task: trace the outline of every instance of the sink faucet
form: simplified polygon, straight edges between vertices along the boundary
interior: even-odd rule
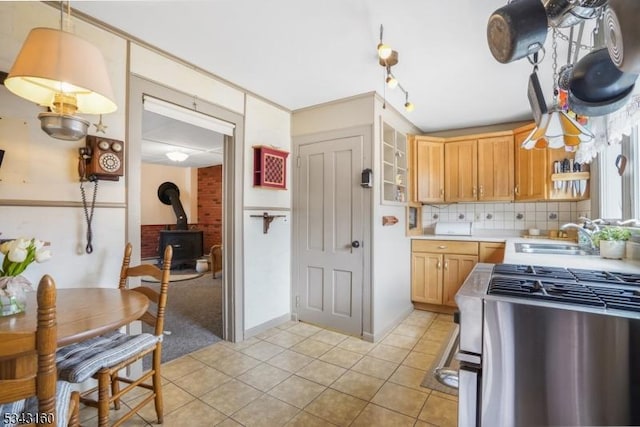
[[[593,231],[590,230],[578,224],[572,223],[568,223],[561,226],[560,229],[564,231],[565,230],[573,228],[578,231],[578,245],[582,247],[588,246],[590,251],[597,252],[598,249],[593,242],[592,237]],[[599,228],[595,224],[596,232]]]
[[[617,220],[617,224],[621,226],[626,226],[624,225],[633,226],[640,226],[640,221],[636,219],[626,219],[628,220],[618,221]]]
[[[593,220],[583,216],[582,216],[578,219],[584,222],[584,228],[589,228],[594,232],[600,231],[600,225],[608,225],[608,222],[600,218]]]

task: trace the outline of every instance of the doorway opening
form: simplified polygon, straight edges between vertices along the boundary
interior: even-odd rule
[[[224,245],[235,240],[237,223],[234,219],[238,194],[233,184],[238,148],[234,141],[242,139],[242,116],[199,100],[195,102],[194,97],[131,75],[129,127],[129,147],[127,163],[127,240],[140,249],[138,262],[157,262],[161,232],[182,228],[202,235],[198,256],[182,260],[178,265],[173,266],[165,327],[169,333],[165,338],[163,360],[167,357],[175,358],[220,339],[235,341],[243,336],[236,331],[243,326],[237,320],[242,311],[235,294],[242,289],[241,282],[237,281],[237,268],[233,253],[234,245]],[[163,203],[158,193],[159,188],[167,182],[172,189],[176,189],[185,218],[178,218],[178,210]],[[221,257],[220,270],[213,274],[210,253],[213,246],[232,248]],[[166,153],[181,152],[186,159],[180,162],[170,159]],[[175,325],[171,326],[172,308],[176,308]],[[171,341],[176,341],[177,352],[170,351]],[[214,123],[213,129],[205,123]],[[166,108],[174,112],[165,113]]]

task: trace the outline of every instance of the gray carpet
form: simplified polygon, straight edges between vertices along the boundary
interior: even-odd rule
[[[167,300],[167,309],[165,315],[165,331],[162,354],[162,363],[167,362],[221,340],[222,334],[222,282],[221,278],[213,279],[211,273],[206,273],[202,276],[194,279],[174,281],[170,283]],[[143,284],[159,291],[159,283],[143,283]],[[153,329],[143,323],[143,332],[153,333]],[[150,366],[150,358],[146,356],[143,364],[146,369]],[[192,272],[185,271],[182,273],[187,274]]]
[[[458,390],[444,385],[437,380],[435,378],[433,374],[447,349],[447,344],[452,338],[454,334],[457,334],[457,328],[454,328],[443,342],[442,346],[432,365],[428,370],[420,386],[452,395],[458,395]],[[455,353],[457,352],[458,342],[455,343],[456,350],[450,359],[444,361],[444,366],[449,367],[454,370],[459,370],[459,362],[455,357]]]

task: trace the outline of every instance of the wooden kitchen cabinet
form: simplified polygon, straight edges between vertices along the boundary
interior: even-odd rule
[[[448,202],[456,202],[477,201],[477,170],[478,166],[477,155],[477,139],[472,139],[445,143],[445,200]]]
[[[412,162],[413,169],[412,174],[412,200],[416,202],[425,203],[441,203],[445,201],[444,176],[445,167],[444,160],[444,145],[441,139],[427,137],[415,136],[412,142],[412,153],[413,157]]]
[[[484,263],[491,263],[495,264],[502,263],[504,258],[505,248],[505,243],[497,242],[479,242],[479,262]]]
[[[462,241],[455,241],[423,240],[413,239],[412,244],[412,289],[411,293],[413,302],[436,305],[455,306],[454,296],[470,272],[478,261],[478,242]]]
[[[512,201],[514,198],[514,149],[513,136],[509,135],[478,139],[478,148],[478,201]]]
[[[514,132],[515,156],[515,200],[522,201],[526,200],[530,201],[541,200],[545,200],[547,196],[547,182],[548,178],[547,155],[547,149],[534,149],[528,150],[521,147],[522,142],[527,138],[533,128],[533,124],[518,129]]]

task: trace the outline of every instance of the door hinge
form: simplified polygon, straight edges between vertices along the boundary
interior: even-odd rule
[[[301,161],[301,157],[299,155],[296,160],[296,167],[299,168],[300,166]]]
[[[298,296],[296,296],[296,307],[299,307],[300,297]]]

